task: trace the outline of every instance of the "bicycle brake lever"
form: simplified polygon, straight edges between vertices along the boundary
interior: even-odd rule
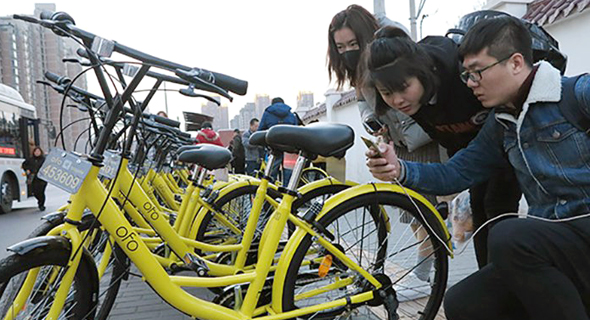
[[[67,63],[76,63],[81,65],[82,66],[91,66],[91,64],[89,60],[85,59],[80,59],[73,57],[69,57],[71,58],[64,58],[63,57],[62,62]]]
[[[194,91],[194,87],[192,85],[188,87],[190,88],[184,88],[179,90],[180,93],[186,96],[198,98],[204,98],[211,102],[215,103],[218,106],[220,106],[220,102],[209,96],[203,94],[199,94]]]

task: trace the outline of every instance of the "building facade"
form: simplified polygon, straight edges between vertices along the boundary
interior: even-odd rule
[[[298,93],[297,102],[297,106],[295,111],[299,114],[303,114],[305,113],[314,107],[314,96],[313,92],[305,91],[301,91]]]
[[[229,115],[227,106],[219,106],[212,102],[209,101],[205,104],[201,104],[201,113],[213,117],[212,125],[214,130],[227,129],[229,128]],[[219,96],[215,96],[214,99],[219,102],[221,98]]]
[[[53,145],[57,137],[63,138],[67,150],[86,151],[88,136],[82,133],[89,127],[89,120],[82,120],[88,116],[76,108],[66,106],[73,105],[72,101],[68,99],[63,104],[65,108],[61,111],[63,97],[52,89],[35,82],[39,80],[44,80],[44,72],[48,71],[74,79],[83,69],[80,65],[72,63],[65,64],[62,59],[66,57],[76,57],[76,50],[80,47],[73,40],[57,36],[43,27],[7,17],[0,17],[0,82],[17,90],[26,102],[36,107],[37,115],[40,120],[40,146],[47,151]],[[35,17],[44,10],[56,11],[55,4],[35,4]],[[75,83],[76,87],[87,88],[86,76],[82,75]],[[64,126],[71,124],[60,136],[60,123]]]
[[[264,111],[271,103],[271,101],[268,95],[264,94],[257,94],[255,97],[255,117],[259,119],[261,118]]]

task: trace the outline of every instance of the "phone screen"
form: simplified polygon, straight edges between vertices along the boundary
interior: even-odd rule
[[[363,123],[363,124],[365,128],[370,134],[374,134],[378,132],[383,128],[383,124],[378,120],[374,118],[367,118]]]
[[[361,136],[361,138],[367,147],[368,148],[372,148],[377,152],[377,156],[375,157],[382,157],[381,153],[379,151],[377,144],[370,139],[366,138]]]

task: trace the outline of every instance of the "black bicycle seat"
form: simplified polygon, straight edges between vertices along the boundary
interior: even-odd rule
[[[326,157],[343,157],[347,149],[351,147],[354,143],[354,132],[350,126],[342,124],[328,123],[315,123],[307,126],[277,125],[269,129],[266,135],[266,141],[269,146],[280,149],[287,148],[294,149],[312,155],[320,155]]]
[[[258,131],[253,133],[250,137],[249,143],[252,145],[267,147],[267,142],[266,144],[265,138],[267,131],[268,130],[264,130],[262,131]]]
[[[180,147],[176,150],[176,154],[180,154],[185,151],[190,150],[197,149],[201,147],[200,145],[185,145]]]
[[[202,144],[196,149],[191,149],[183,152],[179,155],[178,160],[183,162],[195,164],[202,166],[209,170],[219,169],[224,167],[230,162],[231,158],[231,152],[227,149],[219,146],[208,144]]]

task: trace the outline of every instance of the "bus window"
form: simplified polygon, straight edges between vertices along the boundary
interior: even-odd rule
[[[16,114],[6,111],[0,111],[0,156],[5,157],[23,158],[23,153],[21,141],[20,122]]]

